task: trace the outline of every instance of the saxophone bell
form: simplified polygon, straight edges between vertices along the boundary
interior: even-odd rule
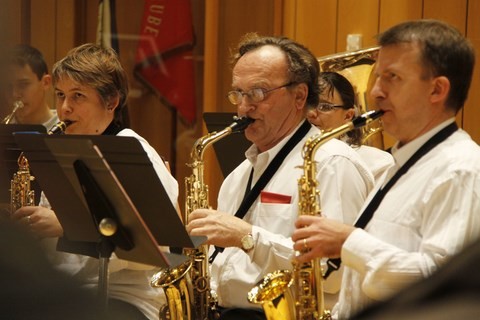
[[[11,121],[14,117],[18,109],[20,109],[24,107],[24,103],[20,100],[18,100],[14,102],[13,105],[14,106],[12,112],[3,119],[2,123],[5,124],[10,124]]]

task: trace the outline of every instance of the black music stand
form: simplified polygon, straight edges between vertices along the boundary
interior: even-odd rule
[[[27,132],[46,133],[46,128],[41,125],[6,124],[0,124],[0,147],[2,153],[0,157],[0,203],[3,207],[10,203],[10,182],[14,173],[17,172],[18,168],[17,160],[21,153],[20,149],[16,143],[13,136],[13,132]],[[37,197],[40,190],[35,182],[31,185],[35,190]]]
[[[228,176],[239,164],[245,160],[245,151],[250,147],[252,143],[246,139],[244,133],[233,133],[212,144],[224,178]],[[222,130],[231,124],[236,113],[230,113],[212,112],[210,113],[204,113],[203,116],[208,132],[218,131]]]
[[[196,247],[205,241],[205,237],[189,237],[183,225],[141,145],[137,139],[130,137],[100,136],[45,136],[22,134],[16,134],[15,138],[35,170],[44,172],[37,178],[53,207],[64,230],[65,237],[76,242],[97,244],[99,239],[103,249],[98,256],[101,260],[99,275],[99,291],[106,304],[108,281],[106,276],[109,255],[113,252],[122,259],[164,267],[175,266],[188,260],[186,256],[162,252],[158,246],[165,245],[180,247]],[[74,245],[65,245],[62,249],[69,252],[91,255]],[[141,204],[148,197],[154,198],[156,206],[148,208]],[[135,179],[130,179],[132,171],[137,175]],[[79,206],[71,211],[73,203]],[[49,183],[51,177],[56,183]],[[102,145],[106,151],[103,155]],[[112,235],[112,229],[117,229]]]

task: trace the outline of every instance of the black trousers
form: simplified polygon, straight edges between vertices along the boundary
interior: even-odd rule
[[[266,316],[262,310],[254,309],[229,308],[220,308],[220,316],[219,320],[247,320],[245,319],[252,320],[266,320]]]

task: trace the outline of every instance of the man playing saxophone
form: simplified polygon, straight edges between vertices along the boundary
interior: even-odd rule
[[[232,89],[228,94],[229,101],[235,105],[239,116],[246,116],[255,120],[245,129],[245,137],[254,144],[246,152],[246,159],[223,182],[218,198],[218,210],[202,209],[194,210],[190,215],[187,229],[191,235],[203,235],[208,237],[208,244],[226,249],[212,251],[211,286],[217,293],[222,313],[221,319],[266,319],[260,306],[251,305],[247,300],[247,293],[265,275],[278,269],[292,269],[291,257],[293,252],[291,237],[298,212],[298,194],[297,181],[303,172],[298,166],[302,164],[301,148],[309,136],[319,133],[319,129],[309,124],[304,115],[306,105],[317,105],[319,92],[317,80],[319,69],[317,60],[308,49],[290,39],[277,37],[262,37],[255,34],[247,34],[240,43],[234,58]],[[359,209],[373,184],[373,176],[353,149],[339,140],[331,140],[320,149],[315,159],[319,165],[318,176],[322,203],[331,218],[352,224],[356,216],[347,214]]]
[[[296,249],[303,248],[305,241],[312,250],[298,257],[298,261],[307,261],[315,257],[342,258],[344,270],[339,300],[334,312],[341,319],[350,318],[357,312],[373,302],[386,299],[413,282],[429,276],[454,255],[471,242],[478,239],[480,230],[480,148],[465,131],[458,129],[454,118],[464,105],[472,76],[475,57],[473,47],[460,32],[447,24],[436,20],[419,20],[401,23],[387,30],[379,36],[380,49],[375,70],[376,80],[371,92],[379,110],[385,112],[382,118],[384,130],[398,140],[391,150],[396,163],[377,182],[363,207],[354,227],[323,217],[301,216],[296,223],[298,229],[292,234]]]
[[[177,205],[178,185],[155,150],[147,141],[132,130],[125,127],[122,116],[122,109],[125,105],[128,93],[127,76],[114,50],[91,44],[85,44],[71,50],[66,56],[55,64],[52,71],[58,113],[61,119],[70,122],[65,134],[113,135],[134,137],[140,141],[167,193],[172,204]],[[108,307],[109,311],[123,314],[127,319],[155,320],[159,318],[159,308],[164,303],[162,295],[148,283],[158,268],[118,259],[113,253],[109,263],[109,270]],[[45,242],[53,263],[62,270],[71,275],[86,287],[95,288],[98,284],[99,260],[87,256],[54,251],[57,240],[67,243],[68,239],[63,238],[63,229],[44,195],[39,206],[22,207],[13,214],[13,219],[28,226],[28,229]]]

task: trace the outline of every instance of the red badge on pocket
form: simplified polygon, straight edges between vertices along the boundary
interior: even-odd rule
[[[261,203],[271,203],[286,204],[290,204],[291,202],[291,196],[280,194],[263,191],[261,191]]]

